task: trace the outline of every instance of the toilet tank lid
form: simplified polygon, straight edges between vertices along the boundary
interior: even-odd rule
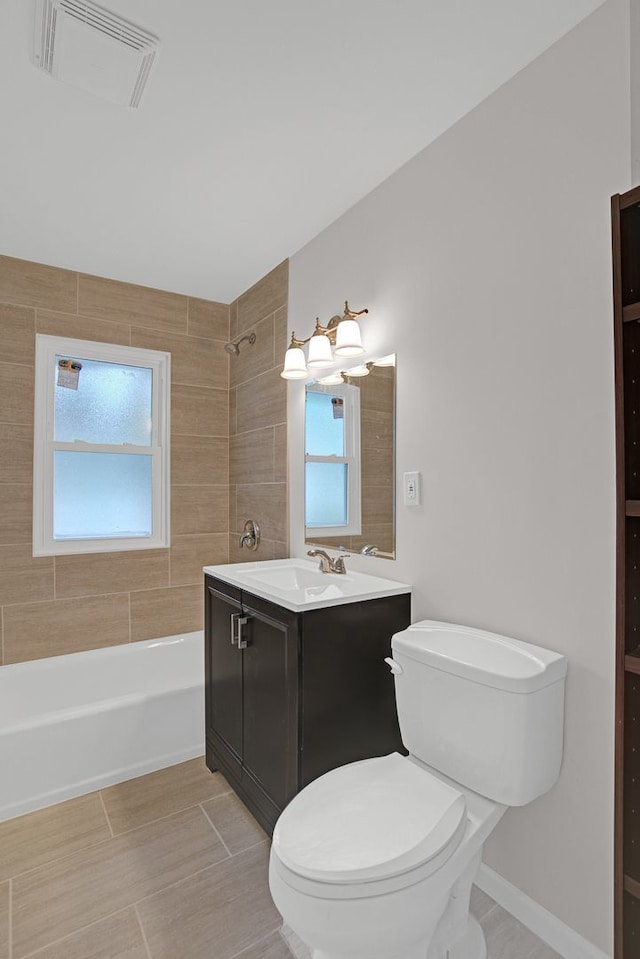
[[[485,685],[517,693],[529,693],[563,680],[567,671],[567,659],[559,653],[512,638],[474,628],[429,620],[423,620],[392,636],[392,650],[400,657],[404,656],[439,670]]]

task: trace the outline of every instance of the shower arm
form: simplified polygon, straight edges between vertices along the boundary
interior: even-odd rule
[[[224,350],[231,355],[238,356],[240,353],[239,345],[245,341],[248,341],[251,346],[256,342],[256,333],[252,331],[250,334],[245,334],[235,341],[232,341],[224,345]]]

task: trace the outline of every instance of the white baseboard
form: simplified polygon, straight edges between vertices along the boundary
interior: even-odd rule
[[[612,959],[609,956],[528,896],[482,862],[475,880],[477,886],[565,959]]]

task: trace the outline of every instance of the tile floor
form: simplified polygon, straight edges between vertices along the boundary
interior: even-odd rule
[[[211,775],[200,758],[0,824],[0,959],[227,959],[291,959],[292,954],[280,934],[281,920],[270,898],[267,884],[268,839],[219,773]],[[474,890],[473,907],[485,930],[491,959],[556,959],[560,958],[479,890]]]

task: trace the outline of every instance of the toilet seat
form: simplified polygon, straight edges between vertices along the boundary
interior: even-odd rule
[[[317,779],[298,794],[285,809],[275,827],[272,851],[288,873],[305,880],[323,884],[339,885],[381,882],[417,869],[434,859],[439,866],[458,845],[465,828],[466,803],[463,794],[397,753],[388,756],[365,760],[338,768]]]

